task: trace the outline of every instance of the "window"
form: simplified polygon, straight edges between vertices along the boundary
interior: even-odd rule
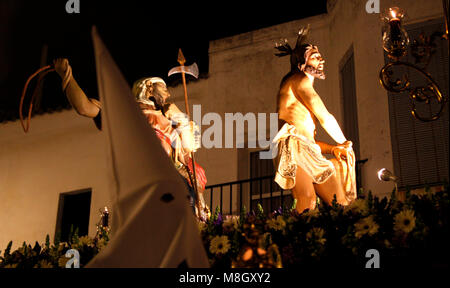
[[[341,62],[340,68],[341,90],[343,101],[343,114],[344,124],[343,131],[347,139],[353,142],[353,148],[357,159],[360,159],[359,135],[356,91],[355,74],[354,57],[353,48],[350,48],[349,50],[343,58]]]
[[[440,119],[430,122],[423,122],[416,119],[411,115],[411,105],[408,93],[396,94],[389,93],[389,106],[391,137],[394,165],[394,172],[399,178],[399,187],[421,188],[427,185],[439,184],[448,179],[449,153],[448,135],[449,129],[448,102]],[[448,97],[448,48],[447,41],[435,38],[436,52],[432,57],[431,61],[426,70],[435,79],[444,95]],[[405,26],[411,42],[418,37],[422,31],[427,37],[436,31],[443,31],[444,24],[440,21],[431,21]],[[411,70],[405,70],[413,86],[422,85],[426,82],[418,73]],[[413,56],[408,53],[408,58],[403,60],[411,63],[415,63]],[[427,109],[428,105],[420,105]],[[394,72],[394,79],[398,78]],[[428,111],[418,110],[423,113]],[[437,107],[432,106],[432,110]]]
[[[87,189],[65,193],[61,193],[59,199],[59,206],[57,218],[56,231],[55,235],[60,234],[60,241],[68,241],[71,230],[73,228],[73,232],[78,228],[78,235],[81,236],[88,235],[90,211],[91,197],[91,189]]]
[[[344,122],[343,129],[344,134],[348,140],[352,141],[356,159],[356,184],[358,191],[362,186],[362,166],[368,159],[361,160],[360,155],[359,129],[358,124],[358,110],[356,92],[354,56],[353,47],[351,47],[346,53],[342,59],[339,66],[340,68],[340,79],[343,108],[343,118]]]
[[[282,190],[274,180],[275,171],[273,161],[272,159],[260,159],[259,154],[260,151],[250,152],[250,175],[251,179],[265,178],[253,181],[252,181],[250,186],[252,201],[251,205],[253,210],[256,210],[257,204],[260,203],[266,213],[270,213],[280,207],[283,200],[283,207],[291,207],[293,202],[290,190]]]

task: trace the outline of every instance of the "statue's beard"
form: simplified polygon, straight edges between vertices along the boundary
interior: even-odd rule
[[[157,110],[163,110],[163,108],[166,103],[166,102],[163,96],[159,93],[157,89],[156,88],[153,92],[153,95],[149,97],[149,100],[153,101]]]
[[[316,78],[324,80],[326,77],[325,73],[324,73],[323,69],[319,69],[308,65],[308,66],[305,67],[304,72],[305,72],[311,75]]]

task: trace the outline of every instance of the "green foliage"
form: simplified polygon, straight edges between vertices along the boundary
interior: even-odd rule
[[[215,210],[215,214],[214,212],[212,220],[215,221],[219,218],[220,208],[218,205]]]
[[[6,250],[5,248],[4,257],[6,257],[10,255],[10,253],[12,245],[12,241],[11,240],[8,244]]]
[[[241,228],[243,224],[246,217],[246,208],[244,204],[241,209],[239,220],[239,225]]]
[[[45,244],[45,248],[48,249],[50,248],[50,238],[48,234],[46,236]]]
[[[80,254],[80,267],[82,267],[88,263],[98,252],[106,246],[109,240],[108,231],[104,229],[94,239],[87,236],[78,237],[78,229],[71,229],[71,241],[67,242],[59,242],[59,235],[55,235],[54,244],[50,245],[50,238],[48,234],[46,237],[45,242],[42,246],[36,241],[34,246],[28,245],[24,242],[21,247],[11,253],[12,241],[10,241],[4,252],[3,257],[0,257],[0,268],[65,268],[65,263],[69,260],[65,256],[66,251],[70,249],[77,249]]]
[[[59,246],[61,237],[61,232],[59,231],[58,230],[55,234],[54,240],[54,244],[55,246]]]
[[[259,202],[257,205],[257,209],[256,214],[257,218],[261,219],[265,217],[262,205]]]
[[[373,191],[369,190],[367,200],[368,205],[369,209],[371,209],[373,204],[373,197],[372,192]]]
[[[70,244],[71,243],[77,243],[79,240],[78,234],[79,232],[79,228],[77,227],[74,232],[73,236],[71,237],[69,237]]]
[[[294,199],[292,204],[291,207],[290,211],[296,210],[297,203],[297,199]],[[320,204],[319,202],[318,204]]]
[[[332,206],[333,208],[337,208],[338,206],[336,195],[336,194],[333,195]]]

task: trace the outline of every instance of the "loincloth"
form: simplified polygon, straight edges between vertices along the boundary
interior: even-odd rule
[[[338,159],[336,168],[333,163],[322,155],[320,146],[313,141],[300,134],[297,134],[295,126],[285,123],[272,142],[275,148],[272,153],[276,153],[274,160],[276,170],[275,180],[282,189],[291,189],[296,186],[295,180],[297,167],[301,167],[312,179],[314,184],[321,184],[327,181],[334,173],[342,186],[346,200],[350,202],[357,198],[356,187],[355,164],[351,159],[354,159],[353,151],[349,151],[353,156],[348,158]]]
[[[328,180],[335,172],[334,164],[322,155],[319,145],[302,135],[296,133],[295,125],[284,124],[284,125],[273,140],[273,142],[276,146],[277,156],[275,159],[275,164],[276,170],[275,181],[284,189],[292,189],[295,185],[295,180],[297,167],[301,167],[313,180],[313,183],[321,184]]]

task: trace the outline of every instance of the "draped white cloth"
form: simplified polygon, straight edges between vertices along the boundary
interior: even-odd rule
[[[336,177],[342,186],[347,201],[351,202],[357,197],[356,184],[355,162],[351,159],[355,159],[353,150],[348,151],[352,156],[345,159],[336,159],[336,165],[322,155],[320,146],[303,135],[297,133],[295,126],[287,123],[286,122],[272,141],[274,164],[276,168],[275,182],[283,189],[291,189],[296,186],[296,179],[297,167],[300,167],[310,176],[314,183],[321,184],[327,181],[332,175],[336,175]]]
[[[303,135],[297,133],[295,126],[287,123],[285,123],[273,140],[275,147],[274,152],[279,151],[279,155],[275,155],[274,159],[278,160],[275,180],[283,189],[292,189],[296,184],[295,182],[297,166],[300,166],[312,179],[314,183],[321,184],[328,180],[335,172],[335,169],[333,163],[325,158],[321,153],[321,147]]]
[[[100,38],[94,26],[92,32],[95,54],[99,95],[102,103],[102,125],[106,138],[110,180],[115,191],[111,191],[113,200],[111,238],[109,244],[85,266],[88,267],[173,267],[184,266],[202,268],[209,267],[208,259],[201,240],[193,213],[188,200],[188,191],[181,177],[164,151],[158,138],[144,117],[132,95],[131,89]]]

